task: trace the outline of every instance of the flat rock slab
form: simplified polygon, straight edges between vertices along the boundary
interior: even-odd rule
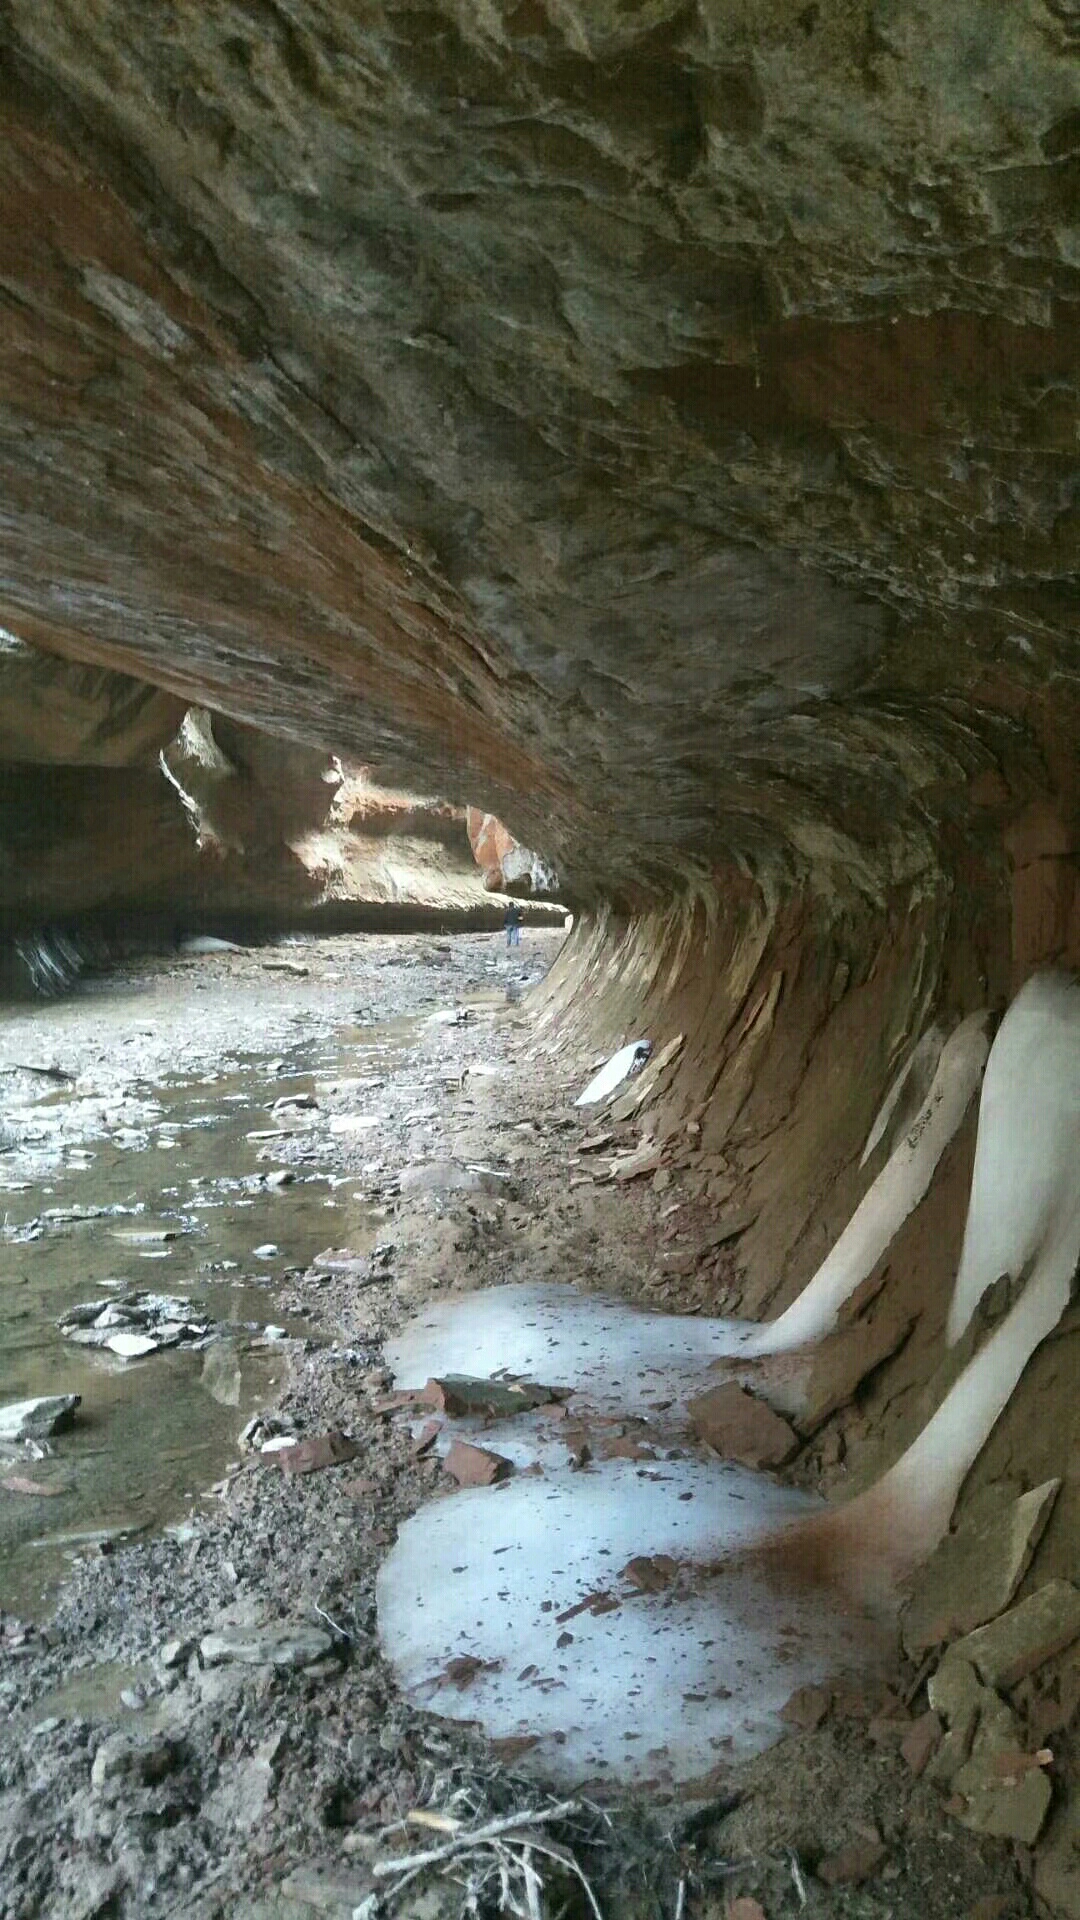
[[[658,1170],[661,1166],[663,1151],[661,1147],[649,1143],[626,1156],[612,1162],[611,1171],[615,1180],[624,1181],[640,1177]]]
[[[343,1868],[335,1862],[304,1864],[294,1869],[282,1883],[282,1892],[291,1899],[301,1901],[309,1911],[337,1917],[340,1912],[350,1913],[368,1897],[374,1884],[372,1876],[361,1868]]]
[[[912,1723],[900,1742],[900,1754],[916,1778],[921,1777],[939,1746],[943,1731],[942,1723],[936,1712],[929,1710]]]
[[[836,1411],[850,1402],[867,1376],[896,1353],[908,1337],[915,1317],[898,1305],[885,1301],[867,1318],[840,1329],[813,1351],[802,1403],[795,1416],[801,1431],[811,1435]]]
[[[514,1472],[513,1463],[506,1457],[484,1448],[460,1441],[454,1441],[443,1463],[445,1471],[462,1487],[489,1486],[507,1478]]]
[[[781,1718],[786,1724],[800,1731],[813,1731],[822,1724],[831,1709],[832,1697],[828,1690],[815,1686],[803,1686],[794,1691],[781,1711]]]
[[[952,1641],[995,1619],[1007,1608],[1026,1573],[1047,1523],[1061,1483],[1054,1478],[1020,1497],[976,1524],[947,1537],[919,1573],[902,1620],[904,1650],[914,1659],[933,1646]]]
[[[285,1668],[302,1668],[324,1658],[332,1652],[333,1641],[325,1631],[301,1623],[257,1628],[226,1628],[202,1637],[199,1650],[204,1666],[211,1667],[230,1662],[256,1666],[264,1665]]]
[[[511,1198],[513,1191],[510,1175],[483,1168],[464,1166],[452,1161],[436,1161],[406,1168],[401,1173],[399,1185],[401,1194],[435,1194],[445,1192],[481,1193]]]
[[[949,1649],[948,1662],[958,1657],[971,1665],[987,1687],[1008,1689],[1080,1637],[1080,1590],[1067,1581],[1055,1580],[1044,1585],[1023,1602],[955,1644]]]
[[[323,1435],[310,1437],[288,1446],[274,1450],[272,1458],[287,1473],[302,1475],[347,1462],[355,1457],[360,1450],[356,1443],[339,1431],[333,1430]]]
[[[476,1416],[505,1418],[568,1398],[570,1390],[561,1390],[525,1381],[515,1382],[447,1375],[441,1378],[432,1378],[412,1398],[422,1404],[434,1408],[452,1418]]]
[[[973,1832],[1030,1846],[1036,1842],[1049,1810],[1052,1792],[1050,1777],[1040,1764],[1020,1765],[1034,1758],[978,1739],[970,1760],[953,1776],[953,1789],[967,1803],[958,1817],[963,1825]],[[1010,1774],[1006,1768],[1015,1761],[1015,1770]]]
[[[948,1720],[949,1730],[932,1756],[928,1754],[923,1764],[929,1778],[951,1783],[955,1797],[952,1810],[963,1825],[977,1833],[1033,1846],[1045,1820],[1051,1800],[1051,1783],[1039,1759],[1021,1752],[1020,1727],[1015,1713],[990,1684],[982,1684],[975,1667],[963,1653],[979,1635],[971,1635],[950,1651],[927,1686],[931,1709]]]
[[[26,1438],[44,1438],[70,1429],[74,1425],[75,1410],[81,1403],[81,1394],[68,1394],[27,1399],[0,1407],[0,1440],[20,1440]]]
[[[56,1497],[70,1490],[69,1486],[62,1484],[51,1484],[35,1481],[25,1475],[11,1474],[0,1479],[0,1487],[7,1491],[28,1496]]]
[[[779,1467],[791,1458],[798,1445],[798,1439],[788,1423],[763,1402],[736,1384],[724,1383],[689,1401],[688,1414],[694,1435],[722,1457],[752,1468]]]

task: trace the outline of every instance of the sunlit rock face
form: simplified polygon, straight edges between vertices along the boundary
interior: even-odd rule
[[[825,853],[852,868],[870,854],[889,878],[926,864],[926,836],[968,824],[977,781],[1004,772],[1007,809],[1052,777],[1075,719],[1076,454],[1080,248],[1075,221],[1080,105],[1072,14],[1042,0],[1017,11],[962,0],[946,22],[926,4],[639,7],[304,5],[170,10],[16,0],[5,14],[4,225],[2,618],[26,639],[131,669],[252,722],[282,723],[416,791],[451,791],[494,809],[523,844],[541,848],[579,898],[658,887],[729,852],[810,871]]]
[[[496,817],[475,807],[466,810],[466,825],[474,857],[483,874],[485,888],[490,891],[528,897],[556,897],[558,889],[558,877],[542,856],[520,845]]]

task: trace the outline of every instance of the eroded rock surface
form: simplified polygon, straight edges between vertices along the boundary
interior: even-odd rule
[[[1063,769],[1074,633],[1069,601],[1080,536],[1072,469],[1077,421],[1076,44],[1071,14],[1048,3],[1006,13],[966,0],[945,32],[921,0],[886,9],[652,5],[642,11],[375,6],[356,19],[332,5],[178,14],[16,0],[5,20],[4,193],[20,217],[5,223],[4,616],[25,639],[113,665],[372,762],[403,785],[468,794],[555,862],[579,893],[648,882],[726,854],[785,846],[796,868],[866,859],[893,881],[926,869],[926,827],[1004,805]]]

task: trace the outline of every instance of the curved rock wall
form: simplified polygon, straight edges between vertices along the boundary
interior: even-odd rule
[[[655,4],[643,10],[376,5],[358,16],[328,4],[133,13],[119,1],[15,0],[4,15],[3,194],[20,218],[3,223],[4,617],[25,639],[113,665],[374,764],[394,785],[469,795],[552,859],[576,899],[659,890],[733,849],[756,861],[780,845],[801,874],[825,855],[851,867],[967,811],[969,787],[1022,732],[1024,705],[1076,672],[1072,588],[1080,540],[1074,468],[1078,410],[1077,63],[1068,9],[1037,0],[1017,11],[963,0],[947,17],[917,0],[886,8]]]
[[[1,20],[0,188],[17,217],[0,223],[3,523],[0,616],[13,633],[76,660],[123,669],[251,726],[346,755],[397,788],[470,799],[556,867],[560,892],[585,918],[549,990],[552,1012],[615,1041],[645,1026],[667,1059],[649,1108],[717,1211],[736,1203],[756,1214],[709,1280],[755,1310],[784,1304],[859,1189],[857,1159],[890,1075],[926,1022],[1003,1001],[1043,959],[1080,964],[1077,571],[1080,556],[1079,75],[1075,12],[1064,2],[850,5],[844,0],[509,6],[471,0],[133,9],[118,0],[10,0]],[[944,1287],[951,1252],[946,1165],[903,1257]]]

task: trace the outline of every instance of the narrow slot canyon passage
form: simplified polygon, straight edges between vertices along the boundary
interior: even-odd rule
[[[1080,659],[1080,42],[1074,2],[595,0],[214,0],[7,0],[0,27],[0,1920],[1077,1920],[1080,1908]]]

